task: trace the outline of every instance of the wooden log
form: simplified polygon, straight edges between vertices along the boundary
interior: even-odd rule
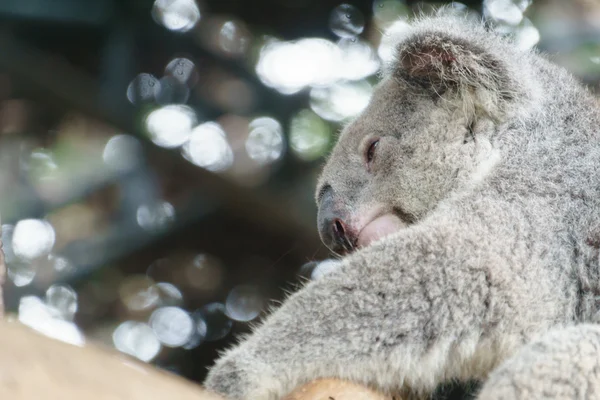
[[[225,400],[183,379],[132,359],[115,351],[107,350],[91,345],[80,347],[68,344],[46,337],[19,323],[0,320],[0,398],[15,400],[161,400],[172,398],[180,400]],[[384,396],[366,387],[349,382],[332,379],[321,379],[299,387],[283,400],[400,400],[399,397]]]
[[[170,398],[181,400],[223,400],[218,396],[214,395],[183,379],[134,360],[115,351],[104,350],[93,346],[77,347],[44,336],[17,322],[0,321],[0,398],[15,400],[147,400],[164,400]]]
[[[334,379],[320,379],[299,387],[283,399],[285,400],[400,400],[400,396],[386,396],[371,389],[361,385],[346,381]]]

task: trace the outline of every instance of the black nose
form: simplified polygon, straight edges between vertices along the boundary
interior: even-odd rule
[[[332,190],[328,190],[322,197],[319,205],[318,218],[318,226],[320,235],[323,242],[329,249],[339,254],[345,254],[351,252],[356,246],[357,238],[350,226],[344,221],[347,217],[343,211],[336,209],[334,199],[334,194]]]

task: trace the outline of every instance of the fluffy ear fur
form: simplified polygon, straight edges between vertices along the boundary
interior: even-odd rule
[[[493,43],[480,43],[476,33],[457,29],[455,34],[450,30],[433,26],[418,27],[398,44],[393,74],[411,85],[417,85],[419,89],[425,89],[435,96],[459,100],[457,105],[473,115],[484,115],[498,120],[525,92],[521,83],[515,79],[514,70],[516,66],[506,62],[506,56],[496,56],[493,52]],[[498,49],[501,53],[503,47],[499,40]]]

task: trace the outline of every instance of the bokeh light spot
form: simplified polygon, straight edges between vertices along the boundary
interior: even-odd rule
[[[68,343],[81,346],[85,343],[85,339],[83,335],[74,323],[56,317],[56,312],[52,310],[39,298],[35,296],[24,296],[20,298],[18,310],[19,321],[24,324],[49,337]]]
[[[56,284],[47,289],[45,296],[46,303],[50,309],[54,312],[57,317],[66,320],[72,320],[78,308],[77,294],[69,285]]]
[[[223,23],[220,28],[218,38],[218,44],[220,49],[227,54],[236,55],[243,54],[246,50],[249,40],[248,34],[245,28],[240,23],[230,20]]]
[[[194,312],[192,316],[195,326],[194,332],[192,336],[186,344],[181,347],[188,350],[195,348],[205,340],[207,332],[207,327],[206,323],[202,317],[199,312]]]
[[[262,165],[269,164],[277,160],[282,156],[284,148],[284,144],[282,128],[278,121],[272,118],[266,117],[261,117],[255,119],[249,123],[249,133],[245,144],[246,150],[250,158]]]
[[[115,347],[120,351],[137,358],[147,363],[157,356],[161,349],[161,344],[151,327],[145,323],[134,321],[125,321],[116,328],[112,336]]]
[[[7,262],[7,274],[9,278],[13,283],[17,287],[23,287],[31,284],[35,277],[37,273],[37,265],[29,261],[19,260],[21,259],[17,259]]]
[[[156,202],[156,203],[140,205],[137,210],[136,216],[139,226],[150,232],[160,232],[167,228],[175,219],[175,208],[168,202]]]
[[[155,286],[159,296],[160,301],[160,305],[165,306],[176,306],[180,305],[183,301],[183,296],[180,290],[174,285],[170,283],[164,282],[158,282]]]
[[[349,4],[341,4],[332,10],[329,22],[329,26],[332,32],[338,36],[344,38],[353,38],[361,34],[364,29],[365,20],[363,14],[356,7]]]
[[[290,130],[290,146],[294,153],[300,158],[306,161],[313,161],[323,156],[329,147],[332,135],[330,126],[317,115],[313,112],[309,110],[302,110],[297,115],[292,118]]]
[[[203,292],[203,294],[209,294],[218,289],[222,281],[223,275],[223,268],[219,260],[207,254],[198,254],[193,259],[185,268],[185,283],[198,292]]]
[[[275,40],[267,41],[260,53],[256,68],[257,75],[265,85],[272,87],[284,94],[293,94],[307,87],[320,87],[330,85],[341,80],[355,80],[362,79],[377,72],[380,66],[380,62],[370,44],[356,38],[341,38],[337,44],[321,38],[306,38],[291,42],[283,42]]]
[[[141,73],[132,80],[128,86],[127,91],[127,97],[130,102],[137,105],[146,102],[151,102],[154,98],[155,89],[158,85],[158,79],[152,75],[147,73]]]
[[[360,81],[356,82],[346,82],[340,83],[324,88],[312,88],[310,94],[310,104],[313,111],[323,118],[332,121],[342,121],[354,117],[364,110],[368,104],[372,94],[373,90],[372,86],[366,81]]]
[[[48,258],[54,269],[57,273],[66,275],[71,273],[75,271],[75,266],[67,258],[50,254]]]
[[[191,30],[197,23],[201,17],[200,11],[195,1],[196,0],[155,0],[152,10],[152,16],[156,22],[162,25],[169,30],[180,32],[185,32]]]
[[[267,85],[276,89],[285,94],[293,94],[308,86],[329,84],[336,81],[339,73],[340,49],[333,43],[327,40],[319,38],[307,38],[292,42],[271,41],[264,46],[260,54],[256,69],[259,78]]]
[[[316,280],[320,279],[326,275],[336,270],[342,263],[338,260],[334,259],[329,259],[320,262],[316,265],[311,274],[311,279]]]
[[[470,21],[474,23],[481,23],[481,18],[479,14],[464,4],[459,2],[452,2],[441,7],[437,10],[436,14],[439,16],[450,16],[456,18],[462,18]]]
[[[177,80],[179,83],[184,84],[190,87],[194,86],[197,81],[198,77],[196,66],[193,61],[186,58],[174,58],[169,62],[165,68],[165,74]]]
[[[109,168],[115,171],[126,172],[131,170],[136,167],[140,163],[143,156],[141,145],[138,139],[130,135],[126,135],[116,135],[110,138],[104,148],[103,155],[103,161]]]
[[[402,20],[398,20],[390,25],[384,32],[381,39],[378,49],[378,53],[380,58],[386,63],[390,63],[394,59],[395,55],[395,47],[398,41],[398,37],[402,36],[405,33],[410,29],[410,25],[406,21]]]
[[[159,146],[167,148],[174,148],[183,145],[188,139],[192,133],[192,129],[197,123],[197,118],[195,113],[191,108],[184,105],[167,105],[152,111],[146,118],[146,128],[152,141]]]
[[[59,169],[58,165],[55,160],[54,154],[50,150],[42,148],[37,148],[32,151],[27,161],[22,164],[23,170],[28,172],[30,178],[35,182],[39,182],[51,180],[57,178],[57,174]]]
[[[187,312],[180,308],[176,307],[162,307],[155,310],[148,321],[150,326],[161,343],[168,347],[177,347],[185,345],[190,339],[194,333],[195,327],[194,321]]]
[[[411,13],[404,1],[398,0],[375,0],[373,3],[373,14],[375,22],[380,28],[385,28],[394,22],[400,19],[407,19]]]
[[[214,122],[207,122],[196,127],[192,132],[187,143],[183,146],[183,156],[189,161],[196,165],[213,172],[220,172],[228,169],[233,163],[234,157],[233,152],[227,140],[226,134],[220,125]]]
[[[368,77],[376,73],[380,67],[380,61],[372,46],[367,42],[360,40],[341,39],[338,43],[341,53],[341,58],[339,65],[344,67],[339,69],[339,79],[356,80]]]
[[[540,34],[538,30],[528,18],[524,18],[522,22],[515,32],[515,42],[518,47],[522,49],[527,50],[532,48],[539,42],[540,38]]]
[[[232,289],[228,295],[226,301],[226,312],[228,317],[234,320],[245,322],[255,319],[261,312],[265,304],[265,299],[261,294],[258,287],[251,285],[241,285]]]
[[[143,275],[132,275],[123,281],[119,287],[119,295],[122,302],[130,312],[139,312],[148,310],[156,307],[159,303],[160,298],[159,293],[151,279]]]
[[[316,267],[318,266],[319,262],[317,261],[309,261],[301,266],[298,271],[298,276],[301,278],[308,280],[312,279],[312,274]]]
[[[51,224],[44,220],[32,219],[26,219],[20,221],[15,225],[12,238],[12,247],[15,255],[24,260],[31,260],[49,254],[53,247],[55,242],[55,232]]]
[[[497,23],[506,24],[513,26],[519,25],[523,18],[523,13],[530,4],[531,0],[484,0],[483,5],[484,15],[490,19]]]

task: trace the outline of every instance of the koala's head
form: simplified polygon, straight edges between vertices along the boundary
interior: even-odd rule
[[[497,158],[493,149],[492,140],[499,124],[513,118],[527,108],[535,91],[524,83],[529,77],[520,69],[528,54],[520,52],[508,43],[478,26],[465,26],[465,21],[440,18],[418,22],[398,44],[395,60],[376,89],[369,105],[359,117],[343,130],[324,169],[317,188],[318,226],[322,240],[333,251],[342,254],[366,245],[381,237],[418,222],[434,209],[439,203],[485,176]]]

